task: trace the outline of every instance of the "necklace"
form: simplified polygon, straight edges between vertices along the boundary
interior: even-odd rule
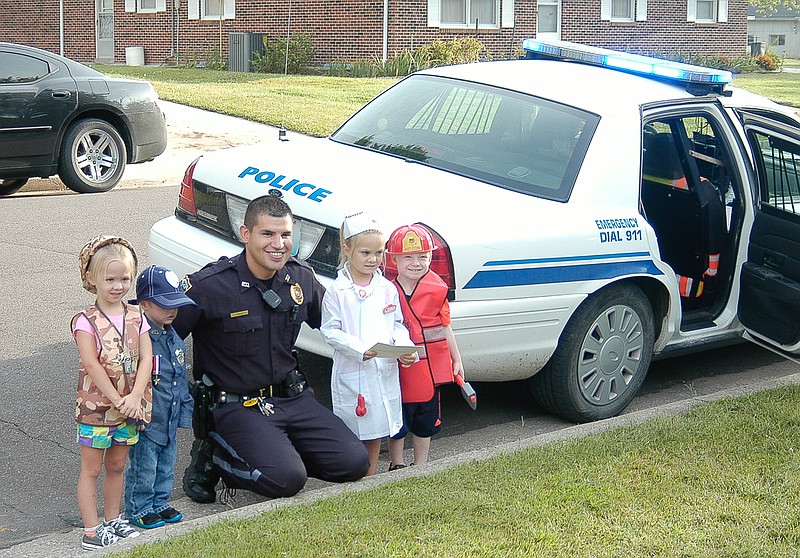
[[[114,323],[104,311],[97,306],[98,311],[104,316],[118,334],[117,344],[119,352],[110,362],[115,365],[122,365],[124,374],[129,375],[133,373],[133,360],[127,347],[125,333],[126,327],[127,305],[123,303],[122,330],[120,331]]]

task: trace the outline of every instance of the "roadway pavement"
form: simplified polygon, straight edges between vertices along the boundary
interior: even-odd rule
[[[654,418],[682,413],[696,406],[724,398],[744,395],[784,385],[800,383],[796,365],[787,361],[773,363],[777,373],[768,379],[755,375],[733,386],[642,408],[640,404],[632,405],[632,410],[621,416],[584,425],[570,425],[554,417],[537,417],[536,425],[520,423],[518,433],[488,427],[477,433],[467,431],[437,442],[437,457],[428,464],[376,476],[353,483],[334,485],[311,479],[305,489],[292,499],[268,500],[240,491],[233,510],[221,504],[199,505],[187,498],[179,488],[182,470],[177,471],[174,505],[183,512],[186,519],[182,522],[142,533],[138,538],[121,542],[106,551],[95,551],[93,555],[101,555],[190,532],[224,520],[247,518],[279,508],[298,505],[345,493],[360,492],[398,480],[440,472],[455,466],[554,442],[581,437],[628,425],[638,424]],[[185,169],[192,160],[206,151],[255,142],[277,133],[276,128],[162,101],[161,105],[167,117],[169,144],[167,152],[152,162],[128,167],[119,188],[137,188],[179,184]],[[63,557],[86,556],[86,552],[80,549],[81,530],[77,527],[51,534],[1,550],[0,557],[27,558],[53,556]],[[65,189],[59,180],[31,180],[16,196],[39,195],[44,191],[63,194]],[[182,442],[181,448],[186,449],[188,445]]]

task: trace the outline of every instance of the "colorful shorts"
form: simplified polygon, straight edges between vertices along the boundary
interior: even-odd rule
[[[133,445],[137,443],[139,439],[139,433],[135,419],[128,419],[122,424],[111,426],[97,426],[78,423],[77,428],[77,443],[80,445],[100,449],[108,449],[112,444],[121,445]]]

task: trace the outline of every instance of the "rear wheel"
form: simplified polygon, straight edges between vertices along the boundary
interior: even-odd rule
[[[14,193],[23,187],[27,183],[27,179],[0,179],[0,195],[9,195]]]
[[[59,157],[59,176],[66,186],[79,193],[89,193],[106,191],[116,186],[123,174],[127,156],[124,142],[116,129],[105,121],[94,119],[88,119],[75,122],[66,133]]]
[[[635,285],[621,284],[612,286],[593,295],[581,304],[565,326],[555,352],[546,366],[529,381],[536,402],[549,411],[571,421],[582,422],[602,419],[617,415],[630,403],[643,382],[652,358],[655,335],[653,311],[644,293]]]

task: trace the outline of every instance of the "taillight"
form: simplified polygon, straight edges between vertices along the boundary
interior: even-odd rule
[[[179,193],[178,208],[192,215],[196,215],[196,206],[194,197],[193,180],[193,172],[200,158],[198,157],[186,169]]]
[[[438,247],[432,254],[430,269],[440,276],[452,294],[455,290],[455,280],[452,257],[449,247],[442,237],[427,225],[425,225],[432,234]],[[390,279],[394,279],[397,274],[397,267],[388,254],[385,261],[385,276]]]

